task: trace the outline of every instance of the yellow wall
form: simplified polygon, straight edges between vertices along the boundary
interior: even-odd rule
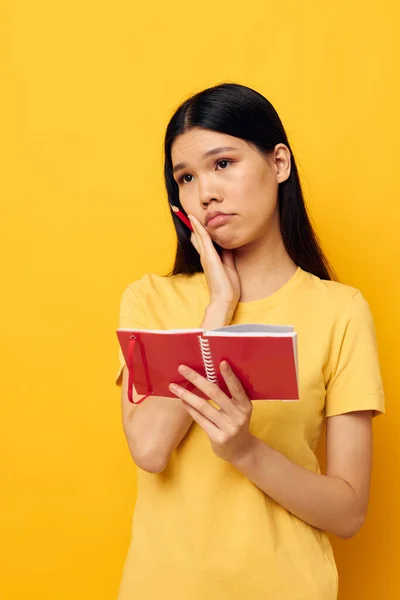
[[[173,259],[174,239],[162,182],[162,141],[167,120],[179,102],[192,92],[228,79],[257,88],[271,100],[282,117],[297,156],[314,221],[342,281],[363,289],[375,316],[389,413],[375,422],[375,459],[369,519],[356,539],[334,542],[341,578],[341,600],[397,599],[400,537],[400,489],[398,471],[400,428],[399,348],[400,256],[398,170],[400,133],[398,64],[400,51],[396,0],[375,2],[359,0],[324,3],[319,0],[238,3],[173,1],[169,2],[64,2],[15,0],[2,5],[0,12],[1,66],[1,137],[0,216],[2,329],[0,443],[1,476],[0,539],[0,597],[5,600],[115,599],[128,540],[135,493],[135,474],[121,430],[118,392],[113,383],[117,362],[116,329],[120,296],[125,286],[146,271],[166,273]]]

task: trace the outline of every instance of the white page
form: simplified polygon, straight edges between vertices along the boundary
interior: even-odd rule
[[[237,325],[232,325],[205,331],[205,335],[209,336],[218,335],[216,336],[226,335],[245,336],[249,335],[254,336],[271,336],[293,337],[294,330],[294,326],[255,324],[241,324]]]

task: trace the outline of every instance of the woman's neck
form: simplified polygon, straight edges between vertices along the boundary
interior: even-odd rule
[[[297,266],[289,256],[283,243],[280,232],[273,235],[265,236],[261,243],[258,241],[235,250],[235,261],[236,269],[239,275],[241,284],[241,291],[240,302],[246,302],[253,301],[265,298],[280,289],[293,276],[297,269]]]

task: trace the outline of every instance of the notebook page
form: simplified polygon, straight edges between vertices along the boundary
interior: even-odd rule
[[[260,324],[254,323],[256,324],[243,324],[226,326],[224,327],[206,331],[204,335],[234,335],[236,336],[253,334],[266,335],[264,334],[279,335],[288,334],[294,332],[294,327],[290,325],[272,325]]]
[[[223,328],[212,330],[204,331],[204,337],[232,337],[236,338],[245,337],[293,337],[296,335],[292,326],[275,326],[261,325],[255,324],[254,326],[250,325],[244,325],[230,326]]]

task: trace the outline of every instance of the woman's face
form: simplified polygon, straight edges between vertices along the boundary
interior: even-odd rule
[[[247,142],[239,138],[200,128],[193,128],[176,138],[172,146],[171,153],[174,176],[179,188],[179,195],[181,204],[186,213],[196,216],[205,227],[214,241],[224,248],[237,248],[261,238],[279,227],[279,213],[277,200],[279,183],[286,180],[290,174],[290,152],[285,145],[279,143],[267,158]],[[226,218],[208,221],[209,214],[216,211],[232,215]]]

